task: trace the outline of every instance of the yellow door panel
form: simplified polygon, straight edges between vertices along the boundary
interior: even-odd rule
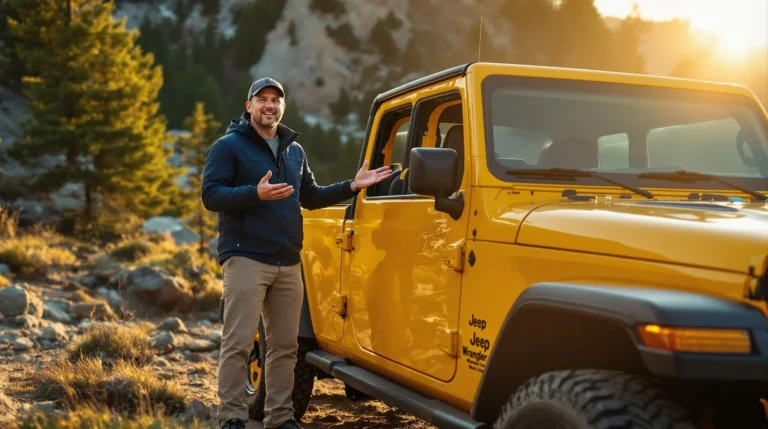
[[[466,233],[466,215],[455,222],[449,215],[434,211],[434,201],[430,199],[406,199],[391,200],[360,200],[356,210],[354,250],[351,255],[349,311],[358,342],[364,348],[401,364],[442,380],[449,380],[454,375],[456,350],[455,337],[458,321],[458,307],[461,283],[461,272],[456,269],[459,263],[456,258]]]
[[[341,283],[341,258],[343,250],[337,246],[337,236],[343,232],[345,207],[337,206],[303,213],[305,230],[304,249],[302,253],[302,259],[308,302],[312,311],[312,319],[315,335],[320,339],[326,339],[332,341],[338,341],[342,338],[344,318],[336,311],[342,296]]]

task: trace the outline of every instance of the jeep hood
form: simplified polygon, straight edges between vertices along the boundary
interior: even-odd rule
[[[517,240],[519,244],[655,261],[747,273],[752,265],[758,274],[764,270],[768,253],[768,205],[749,205],[739,206],[713,203],[664,201],[650,202],[561,202],[543,205],[531,212],[521,226]]]

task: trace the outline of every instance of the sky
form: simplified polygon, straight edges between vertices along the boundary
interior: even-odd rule
[[[714,33],[720,39],[720,47],[725,53],[740,55],[755,47],[768,49],[768,0],[595,0],[595,4],[601,14],[623,18],[631,12],[633,3],[637,3],[640,9],[641,16],[645,19],[660,21],[679,18],[689,21],[692,28]]]

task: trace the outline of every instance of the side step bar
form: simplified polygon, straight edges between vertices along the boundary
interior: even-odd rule
[[[313,350],[305,354],[305,361],[360,391],[419,418],[441,429],[487,429],[488,425],[476,421],[466,412],[437,400],[429,398],[406,387],[363,368],[351,364],[343,358],[321,350]]]

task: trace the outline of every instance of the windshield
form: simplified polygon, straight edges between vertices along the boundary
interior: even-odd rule
[[[637,177],[640,173],[684,170],[721,176],[748,188],[768,189],[768,125],[758,106],[747,97],[698,91],[603,83],[495,76],[484,79],[483,87],[488,163],[494,175],[506,181],[553,182],[552,178],[523,179],[505,174],[508,169],[533,168],[563,168],[593,171],[641,186],[664,187],[681,187],[680,183]],[[685,185],[687,188],[728,189],[720,184],[704,181]],[[598,179],[587,176],[577,179],[584,184],[601,184]]]

